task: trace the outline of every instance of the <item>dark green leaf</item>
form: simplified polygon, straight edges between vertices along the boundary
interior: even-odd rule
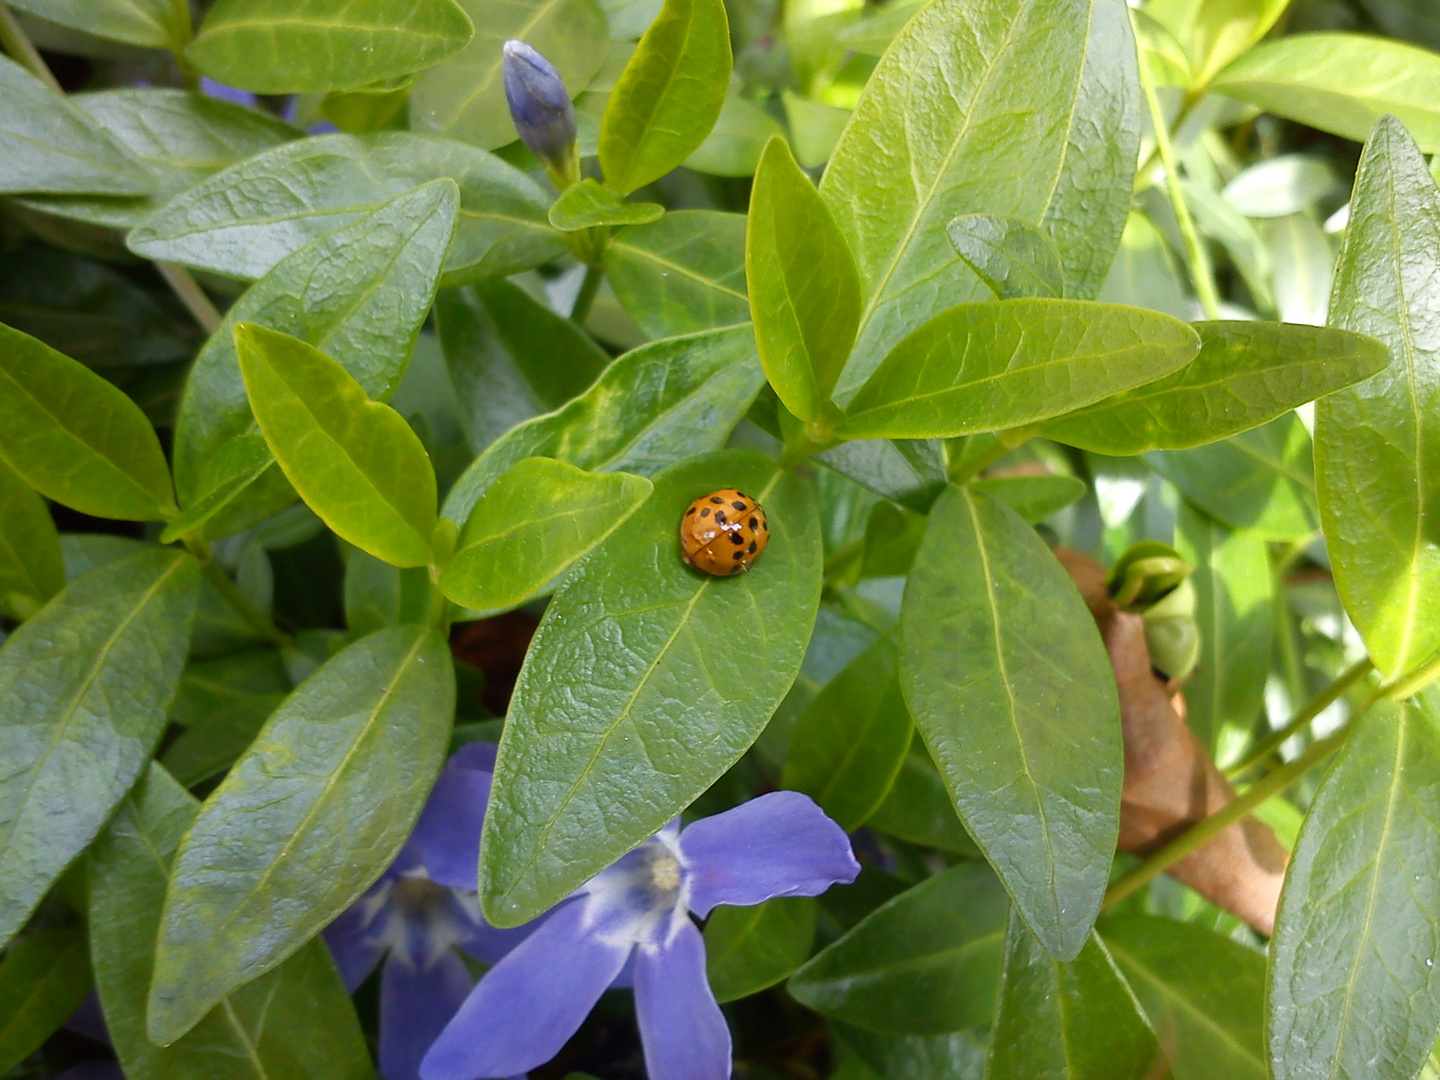
[[[429,621],[433,594],[433,587],[426,567],[399,569],[353,547],[347,550],[344,589],[346,623],[351,638],[355,640],[387,627],[408,624],[424,624]]]
[[[664,215],[666,209],[658,203],[628,203],[614,192],[589,177],[565,190],[550,208],[548,218],[551,225],[562,231],[570,232],[601,226],[626,226],[652,223]]]
[[[183,48],[187,41],[189,22],[188,16],[182,21],[178,19],[176,5],[170,0],[12,0],[9,6],[39,16],[48,21],[100,37],[145,47],[165,49]]]
[[[65,929],[46,930],[15,940],[0,962],[0,1070],[8,1073],[34,1051],[79,1008],[91,986],[84,928],[79,926]]]
[[[1064,280],[1059,251],[1052,239],[1037,227],[1012,219],[984,214],[969,214],[955,218],[947,227],[946,232],[952,246],[969,267],[999,299],[1047,297],[1064,297]]]
[[[251,744],[268,717],[275,711],[291,688],[283,661],[276,651],[266,649],[243,652],[211,660],[192,661],[186,666],[170,718],[185,729],[167,748],[160,763],[184,785],[191,788],[226,770]]]
[[[980,851],[960,820],[940,775],[918,735],[898,773],[886,799],[867,822],[871,828],[912,843],[970,857],[980,857]]]
[[[1075,477],[1060,475],[1046,475],[1028,476],[1016,475],[970,481],[971,488],[981,491],[1006,504],[1026,521],[1033,524],[1044,520],[1083,497],[1087,489],[1084,482]]]
[[[835,1080],[983,1080],[985,1065],[987,1031],[983,1029],[952,1033],[940,1036],[891,1036],[832,1021],[829,1025],[837,1037],[837,1049],[846,1051],[844,1068],[860,1071],[835,1072]]]
[[[623,229],[610,240],[605,250],[605,270],[619,301],[645,332],[653,337],[663,337],[747,322],[750,316],[746,293],[744,260],[746,217],[712,211],[677,211],[649,225]]]
[[[64,586],[65,577],[58,536],[47,505],[0,460],[0,612],[19,621],[28,618]]]
[[[938,440],[925,440],[873,440],[848,442],[817,455],[817,460],[874,492],[899,503],[919,513],[926,513],[949,482],[944,447]]]
[[[816,930],[818,905],[811,897],[780,897],[749,907],[720,906],[707,920],[704,933],[708,979],[717,1000],[722,1003],[751,995],[772,986],[788,976],[808,957]]]

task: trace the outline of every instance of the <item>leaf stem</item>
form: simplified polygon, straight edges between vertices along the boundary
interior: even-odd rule
[[[170,262],[155,262],[156,268],[183,305],[207,335],[213,334],[221,324],[222,316],[191,274],[184,268]]]
[[[8,54],[56,92],[63,94],[63,89],[34,45],[6,4],[0,0],[0,44]]]
[[[602,280],[603,271],[598,264],[587,264],[585,275],[570,314],[570,319],[582,327],[589,314]]]
[[[205,576],[244,621],[270,642],[280,648],[289,648],[293,643],[293,638],[277,627],[272,620],[255,606],[230,578],[223,568],[214,560],[207,544],[186,538],[185,546],[200,562]]]
[[[1350,667],[1297,711],[1287,724],[1258,743],[1245,758],[1225,771],[1226,779],[1233,779],[1265,760],[1290,738],[1308,726],[1316,717],[1374,670],[1373,662],[1367,657]]]
[[[1413,696],[1440,677],[1440,652],[1412,672],[1382,685],[1377,694],[1393,700],[1403,700]]]

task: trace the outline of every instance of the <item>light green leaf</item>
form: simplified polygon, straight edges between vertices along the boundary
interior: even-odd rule
[[[721,776],[758,737],[799,671],[819,601],[822,559],[816,512],[806,486],[752,451],[728,451],[687,459],[658,475],[649,501],[581,565],[547,608],[510,702],[481,850],[480,887],[487,915],[496,925],[515,926],[543,911],[668,822]],[[748,573],[719,579],[689,568],[681,559],[676,529],[687,503],[707,492],[732,485],[748,492],[766,508],[771,541]],[[600,640],[625,641],[625,649],[594,649]]]
[[[0,613],[21,621],[33,614],[63,587],[65,581],[64,568],[56,528],[44,501],[0,460]]]
[[[1058,250],[1053,240],[1038,228],[1013,219],[983,214],[968,214],[956,218],[945,228],[952,246],[973,272],[980,277],[998,299],[1045,297],[1062,297],[1064,293],[1063,271]]]
[[[750,316],[746,291],[744,259],[746,222],[745,216],[711,211],[677,211],[649,225],[628,228],[617,232],[607,244],[604,258],[607,277],[623,307],[649,336],[659,338],[747,322]]]
[[[185,51],[185,57],[199,72],[230,86],[267,94],[301,93],[356,88],[432,66],[463,48],[475,34],[470,19],[454,0],[350,0],[340,5],[331,0],[219,0],[208,11],[196,37]]]
[[[1042,521],[1082,498],[1087,490],[1086,484],[1076,477],[1060,475],[1041,475],[1031,476],[1017,475],[975,480],[969,483],[973,489],[982,491],[1008,506],[1027,522],[1034,524]]]
[[[178,19],[176,5],[170,0],[11,0],[10,7],[31,13],[51,22],[103,38],[151,48],[176,50],[184,47],[189,37],[189,17]]]
[[[314,673],[270,718],[252,746],[205,803],[180,844],[165,901],[148,1010],[148,1031],[153,1041],[166,1046],[185,1034],[228,994],[286,959],[354,902],[391,863],[409,835],[443,761],[455,704],[453,669],[446,642],[434,630],[405,625],[374,634],[345,649]]]
[[[267,648],[246,651],[208,660],[192,660],[186,666],[169,719],[186,729],[166,748],[160,762],[182,784],[191,788],[227,770],[254,740],[262,726],[292,688],[282,657],[275,650]]]
[[[55,501],[94,516],[143,521],[163,519],[175,513],[169,470],[154,430],[139,408],[117,388],[80,364],[27,335],[0,324],[0,456],[28,485]]]
[[[948,437],[1021,426],[1075,410],[1112,394],[1167,376],[1189,363],[1199,350],[1199,339],[1192,328],[1169,316],[1143,309],[1072,300],[1028,299],[963,304],[935,317],[900,343],[855,396],[837,433],[848,438],[917,438]]]
[[[1020,912],[1052,956],[1074,957],[1084,945],[1102,898],[1117,835],[1122,764],[1121,735],[1114,677],[1095,625],[1074,585],[1041,539],[1016,514],[983,493],[953,486],[937,501],[907,586],[901,618],[901,683],[913,717],[967,827],[1000,876]]]
[[[1321,158],[1300,154],[1287,154],[1263,160],[1243,170],[1227,183],[1221,193],[1224,199],[1239,212],[1249,217],[1276,218],[1299,213],[1335,192],[1340,185],[1333,169]]]
[[[729,82],[732,64],[728,20],[722,0],[668,0],[646,32],[609,97],[602,122],[599,156],[607,185],[625,195],[655,180],[682,164],[704,141],[719,117]]]
[[[837,107],[799,96],[785,88],[781,93],[796,159],[805,168],[818,168],[827,162],[853,112],[849,109]],[[907,18],[921,5],[908,5]],[[885,9],[887,13],[898,5],[891,5]]]
[[[1157,449],[1181,449],[1214,442],[1273,420],[1298,406],[1382,371],[1390,362],[1390,347],[1373,338],[1329,328],[1262,322],[1202,322],[1194,325],[1203,345],[1192,363],[1170,376],[1125,392],[1045,425],[1044,436],[1090,451],[1115,456],[1134,455]]]
[[[1204,87],[1231,62],[1243,56],[1265,36],[1289,6],[1290,0],[1202,0],[1196,12],[1188,42],[1194,73],[1193,86]]]
[[[708,979],[717,1000],[722,1003],[749,996],[780,982],[802,964],[809,955],[817,924],[818,904],[812,897],[779,897],[748,907],[719,906],[708,918],[704,930]]]
[[[784,135],[784,129],[777,119],[755,102],[735,94],[726,97],[714,126],[701,144],[684,162],[686,168],[711,175],[729,177],[749,177],[754,174],[768,141],[773,137]]]
[[[169,523],[160,535],[160,543],[171,543],[199,530],[274,465],[275,460],[263,436],[255,433],[236,436],[221,444],[213,457],[205,465],[196,486],[198,495],[175,520]]]
[[[1153,309],[1187,320],[1193,317],[1194,302],[1187,295],[1174,259],[1163,236],[1151,221],[1137,209],[1129,215],[1117,256],[1099,296],[1100,300]]]
[[[1326,321],[1336,262],[1336,249],[1322,227],[1309,213],[1302,212],[1261,222],[1260,232],[1271,257],[1276,311],[1283,322],[1323,325]]]
[[[569,232],[601,226],[620,226],[648,224],[661,218],[665,212],[664,207],[656,203],[627,203],[614,192],[589,177],[566,189],[549,209],[549,222],[558,230]]]
[[[0,650],[0,759],[6,763],[6,780],[0,787],[0,943],[15,934],[56,878],[94,838],[121,797],[143,770],[162,732],[186,654],[199,588],[199,565],[185,553],[148,547],[142,552],[98,567],[68,586],[38,614],[14,631]]]
[[[71,1016],[87,996],[91,985],[84,927],[44,930],[15,940],[0,961],[0,1069],[9,1073],[35,1050]]]
[[[436,523],[436,479],[423,445],[405,420],[386,404],[369,400],[363,387],[334,360],[298,339],[249,323],[239,323],[234,330],[239,363],[258,424],[286,476],[305,501],[338,535],[377,557],[400,567],[425,566],[431,561],[431,539]]]

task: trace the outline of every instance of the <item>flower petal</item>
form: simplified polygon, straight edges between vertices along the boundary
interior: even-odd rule
[[[498,749],[496,744],[483,741],[473,741],[460,746],[448,761],[447,768],[457,768],[489,772],[493,773]]]
[[[732,1070],[732,1043],[728,1027],[708,983],[703,939],[699,931],[687,917],[671,940],[662,946],[638,948],[635,963],[635,1002],[649,1080],[728,1080]]]
[[[460,957],[448,951],[427,969],[416,968],[396,957],[389,959],[382,970],[378,1051],[380,1074],[387,1080],[418,1080],[420,1062],[445,1025],[455,1014],[473,987],[473,980]]]
[[[348,991],[353,992],[366,980],[379,962],[385,950],[385,945],[374,939],[371,934],[373,919],[366,905],[368,894],[344,912],[321,932]]]
[[[860,869],[845,833],[807,796],[790,790],[768,793],[723,813],[696,821],[681,832],[680,845],[691,883],[690,908],[703,918],[718,904],[751,906],[777,896],[817,896],[834,884],[853,882]]]
[[[625,962],[629,948],[605,944],[583,931],[584,904],[571,902],[554,912],[530,937],[496,965],[483,978],[441,1034],[421,1063],[421,1080],[463,1080],[510,1076],[537,1067],[554,1056],[581,1024]]]
[[[480,836],[491,787],[490,772],[454,766],[453,761],[442,773],[423,810],[408,843],[419,855],[431,879],[443,885],[473,891],[477,885]]]
[[[238,89],[202,76],[200,80],[200,88],[202,93],[207,96],[234,104],[254,108],[258,103],[257,95],[252,92]]]

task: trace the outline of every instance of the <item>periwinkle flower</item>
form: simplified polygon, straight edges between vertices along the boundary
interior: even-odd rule
[[[198,83],[202,94],[219,100],[246,107],[255,108],[258,104],[258,98],[255,93],[235,88],[203,76]]]
[[[533,932],[484,976],[427,1053],[420,1067],[421,1080],[474,1080],[509,1076],[543,1064],[560,1050],[611,985],[632,985],[649,1080],[726,1080],[731,1074],[731,1036],[707,980],[703,937],[690,915],[707,916],[717,905],[749,906],[777,896],[817,896],[833,884],[853,881],[859,870],[846,834],[804,794],[788,791],[771,793],[681,829],[676,822],[605,870],[551,911]]]
[[[506,96],[512,118],[524,144],[547,167],[558,186],[564,187],[578,180],[578,160],[576,154],[576,120],[570,97],[557,71],[540,53],[523,41],[509,40],[503,45],[503,77]]]

